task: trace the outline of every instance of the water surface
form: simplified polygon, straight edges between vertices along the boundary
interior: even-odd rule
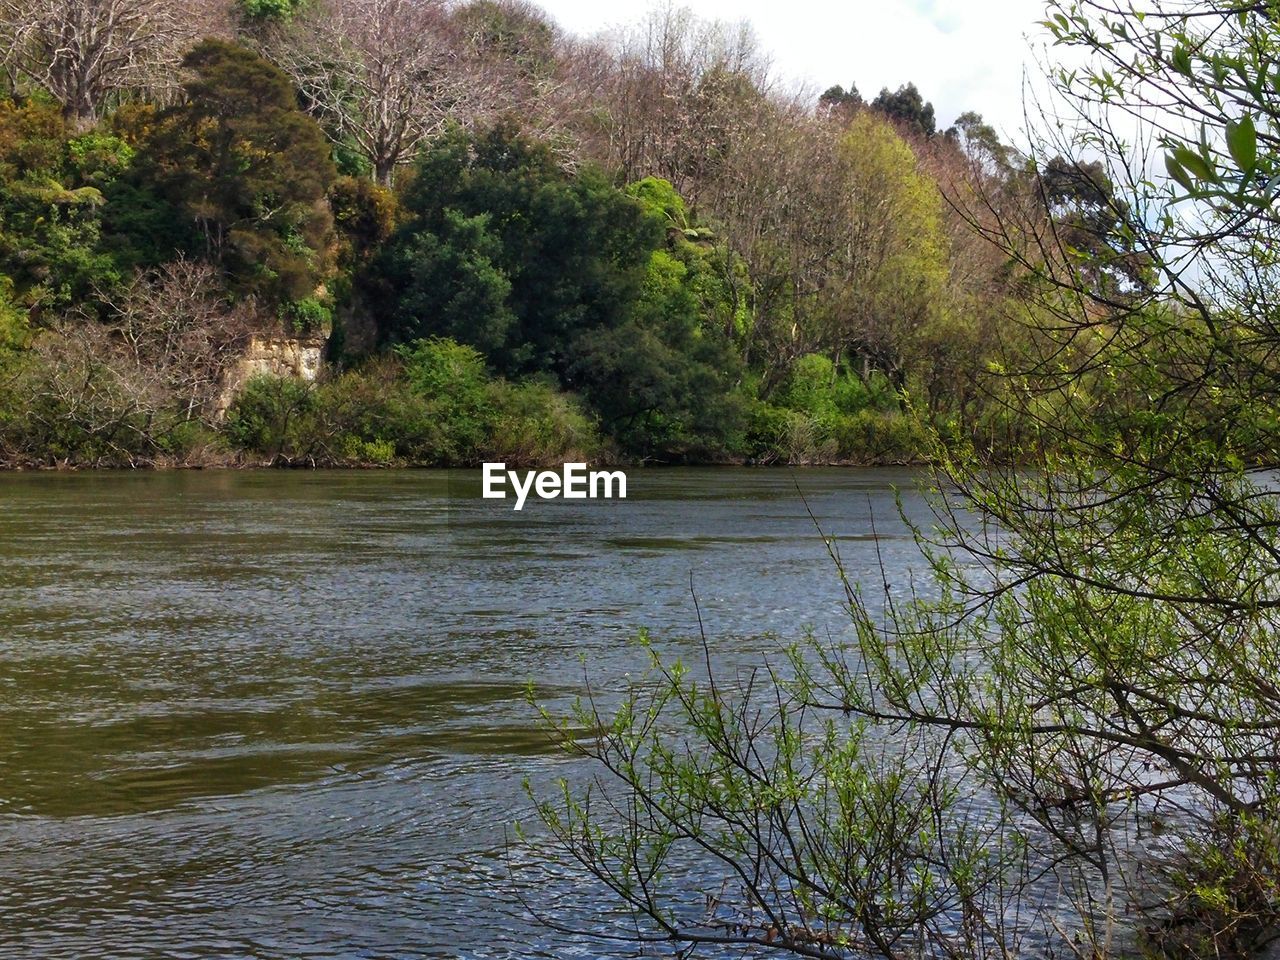
[[[646,626],[673,655],[698,653],[694,589],[716,657],[727,665],[755,662],[811,629],[840,635],[840,587],[808,511],[839,544],[851,575],[873,584],[904,579],[916,549],[896,516],[895,490],[907,490],[909,512],[922,509],[907,471],[765,470],[631,471],[628,500],[532,502],[516,514],[508,502],[479,500],[479,475],[438,472],[213,472],[0,475],[0,957],[463,957],[602,956],[599,948],[572,944],[530,922],[511,892],[505,826],[530,814],[521,786],[585,773],[547,742],[524,695],[528,684],[550,705],[564,705],[583,689],[583,670],[606,685],[644,667],[633,634]],[[554,878],[543,887],[550,908],[559,896]]]

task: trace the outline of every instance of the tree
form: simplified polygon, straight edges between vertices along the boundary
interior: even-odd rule
[[[103,243],[101,215],[105,192],[129,170],[134,150],[114,136],[92,132],[78,135],[71,129],[55,105],[33,101],[20,105],[0,101],[0,267],[12,282],[14,298],[35,313],[62,308],[86,298],[99,286],[112,286],[122,273]]]
[[[743,425],[742,398],[735,384],[742,370],[726,330],[725,314],[732,308],[716,268],[711,238],[693,226],[683,200],[668,182],[649,177],[627,189],[656,218],[668,225],[666,244],[651,254],[643,287],[632,316],[622,325],[585,332],[576,343],[574,380],[600,415],[606,429],[628,453],[668,460],[721,458],[732,450]]]
[[[1013,153],[1010,147],[1002,143],[995,129],[985,122],[980,114],[973,111],[966,111],[959,116],[945,134],[948,139],[956,143],[969,159],[991,174],[1008,173]]]
[[[166,85],[176,69],[183,47],[197,35],[202,23],[191,15],[198,8],[160,0],[1,0],[0,5],[0,32],[5,38],[5,51],[0,57],[12,73],[46,88],[61,103],[65,116],[81,128],[91,125],[101,114],[109,99],[123,91]]]
[[[942,228],[942,198],[933,182],[919,171],[913,150],[884,122],[865,112],[853,120],[841,141],[839,162],[844,196],[842,211],[846,219],[839,255],[830,265],[842,297],[822,335],[822,345],[831,351],[837,364],[845,354],[861,355],[865,380],[873,367],[888,375],[900,389],[904,387],[908,368],[921,358],[921,347],[933,323],[943,315],[948,255]]]
[[[765,394],[779,385],[793,359],[819,349],[820,332],[826,327],[841,290],[831,283],[831,265],[837,261],[846,230],[844,185],[838,160],[839,124],[816,121],[804,105],[758,96],[750,113],[743,112],[736,143],[704,190],[706,216],[724,242],[727,255],[720,258],[720,272],[734,307],[728,312],[726,332],[738,342],[744,362],[759,369]]]
[[[819,98],[819,107],[828,112],[838,114],[847,118],[866,104],[857,89],[856,85],[851,84],[848,90],[839,85],[834,85],[823,92]]]
[[[134,466],[185,456],[192,446],[205,442],[218,414],[228,372],[241,356],[249,327],[247,315],[224,301],[215,269],[206,264],[179,261],[137,276],[118,290],[100,290],[97,303],[56,320],[32,338],[14,372],[0,378],[0,448],[7,463],[22,463]]]
[[[908,83],[891,93],[887,88],[883,88],[871,104],[872,109],[881,113],[894,122],[902,125],[905,130],[925,138],[932,137],[936,128],[934,109],[931,103],[924,101],[919,91],[913,83]]]
[[[298,86],[314,114],[338,142],[348,142],[367,163],[378,183],[389,185],[398,166],[412,162],[420,146],[444,131],[448,123],[470,123],[483,116],[492,97],[486,76],[469,54],[444,0],[316,0],[292,20],[282,39],[268,49]]]
[[[618,327],[629,315],[639,297],[648,257],[660,242],[661,227],[636,203],[616,190],[598,173],[587,169],[573,176],[561,169],[548,148],[526,140],[514,126],[505,124],[473,137],[457,131],[424,154],[402,202],[407,221],[388,245],[376,271],[392,339],[407,340],[430,334],[446,334],[485,350],[489,360],[504,374],[553,373],[567,387],[572,387],[574,338],[587,329]]]
[[[322,130],[297,106],[292,88],[285,74],[246,48],[211,39],[195,47],[183,61],[193,77],[184,84],[185,100],[163,112],[139,153],[139,178],[170,203],[199,234],[199,249],[192,251],[221,265],[243,291],[262,296],[268,303],[285,307],[314,297],[325,271],[332,224],[325,194],[336,176]]]
[[[516,75],[531,79],[545,78],[554,71],[558,55],[559,31],[545,11],[527,0],[472,0],[454,12],[453,20],[473,51],[496,69],[514,69]]]
[[[756,100],[769,85],[769,65],[748,25],[699,20],[688,10],[668,4],[656,7],[642,23],[613,37],[606,67],[593,77],[595,105],[582,132],[591,153],[606,169],[615,170],[628,183],[651,175],[667,180],[695,207],[701,202],[706,182],[733,151],[741,120],[753,112]]]
[[[1126,237],[1124,226],[1132,216],[1126,200],[1116,195],[1116,189],[1101,161],[1072,161],[1056,155],[1047,164],[1038,179],[1042,200],[1055,224],[1055,232],[1062,242],[1064,254],[1088,274],[1089,282],[1116,295],[1145,282],[1148,260]]]
[[[1080,47],[1092,58],[1055,76],[1085,122],[1039,156],[1095,151],[1124,205],[1102,233],[1108,249],[1064,251],[1071,226],[1040,213],[977,224],[1002,244],[1025,298],[1004,320],[1026,327],[1024,346],[993,363],[1009,404],[1035,428],[1015,464],[1000,468],[939,445],[934,528],[919,530],[933,577],[917,589],[844,580],[852,636],[799,648],[786,665],[733,682],[654,658],[656,676],[637,683],[614,716],[588,703],[577,719],[572,747],[601,764],[612,786],[596,794],[567,788],[539,812],[566,856],[603,882],[638,922],[631,935],[645,943],[755,945],[798,956],[1253,956],[1271,939],[1280,914],[1280,695],[1273,680],[1280,666],[1280,502],[1269,471],[1280,453],[1280,421],[1276,420],[1278,267],[1274,199],[1279,111],[1271,89],[1274,10],[1233,4],[1159,3],[1138,12],[1104,2],[1054,3],[1047,24],[1059,43]],[[1117,248],[1149,257],[1150,280],[1129,290],[1094,282]],[[1120,148],[1133,117],[1166,156],[1167,180]],[[1040,870],[1071,899],[1045,902]],[[1099,179],[1076,180],[1064,188],[1092,196]]]

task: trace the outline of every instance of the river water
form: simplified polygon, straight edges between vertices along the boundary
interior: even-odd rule
[[[524,778],[538,791],[591,773],[548,743],[525,696],[528,683],[554,710],[583,690],[584,672],[605,685],[643,668],[644,656],[630,640],[644,626],[671,655],[701,656],[692,582],[715,656],[726,666],[757,661],[812,628],[839,637],[841,588],[808,510],[838,543],[851,576],[873,584],[903,580],[917,553],[896,512],[895,490],[903,490],[908,513],[923,509],[905,470],[632,470],[628,500],[531,502],[517,514],[507,501],[480,500],[478,472],[202,472],[0,475],[0,958],[315,957],[597,957],[607,950],[567,940],[530,921],[514,894],[524,853],[509,850],[510,823],[530,818]],[[539,905],[585,925],[574,877],[539,879]]]

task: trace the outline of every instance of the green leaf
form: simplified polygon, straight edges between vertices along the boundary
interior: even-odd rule
[[[1190,177],[1183,166],[1179,164],[1172,152],[1165,155],[1165,162],[1166,168],[1171,178],[1181,185],[1188,191],[1194,191],[1194,186]]]
[[[1249,173],[1255,169],[1257,160],[1257,137],[1253,119],[1246,114],[1238,123],[1228,122],[1226,126],[1226,140],[1230,154],[1242,172]]]
[[[1192,66],[1189,52],[1185,46],[1179,45],[1174,50],[1170,58],[1171,65],[1179,72],[1191,77],[1192,71]]]
[[[1205,181],[1216,182],[1217,175],[1207,160],[1198,153],[1185,146],[1179,146],[1173,152],[1173,156],[1177,163],[1197,179]]]

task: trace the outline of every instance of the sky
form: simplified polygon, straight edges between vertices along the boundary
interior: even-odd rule
[[[1042,19],[1045,0],[712,0],[674,0],[703,18],[750,22],[780,77],[812,86],[819,92],[833,85],[854,83],[865,98],[872,99],[883,86],[893,89],[912,81],[935,106],[939,127],[944,129],[962,112],[975,109],[1010,142],[1022,142],[1024,73],[1039,76],[1031,44],[1044,48],[1043,30],[1035,22]],[[535,0],[567,30],[583,37],[640,20],[653,7],[653,0]]]

